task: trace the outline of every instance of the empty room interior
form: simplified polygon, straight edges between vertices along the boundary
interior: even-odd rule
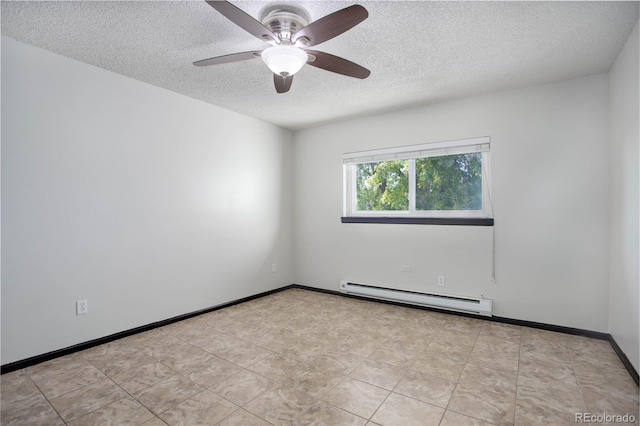
[[[189,1],[1,1],[1,425],[437,425],[638,424],[640,175],[639,2]]]

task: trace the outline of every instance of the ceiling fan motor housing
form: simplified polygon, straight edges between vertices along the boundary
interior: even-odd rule
[[[291,8],[286,8],[278,6],[268,11],[262,20],[263,25],[274,33],[278,35],[281,41],[290,43],[292,35],[304,27],[308,25],[308,19],[304,17],[305,13],[303,11]]]

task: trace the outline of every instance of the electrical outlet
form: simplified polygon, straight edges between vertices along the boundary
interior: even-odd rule
[[[411,265],[402,265],[401,269],[403,273],[404,272],[411,272],[412,270]]]
[[[271,269],[272,273],[273,273],[277,272],[277,267],[276,263],[274,263],[271,265]]]
[[[76,315],[80,315],[87,314],[88,312],[88,304],[87,300],[80,300],[76,301]]]
[[[437,284],[438,286],[443,287],[445,286],[445,277],[444,275],[440,275],[439,277],[438,275]]]

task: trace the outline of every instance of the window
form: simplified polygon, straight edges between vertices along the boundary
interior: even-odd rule
[[[343,158],[344,168],[344,222],[380,222],[375,218],[396,218],[390,222],[409,223],[439,223],[492,225],[494,220],[464,220],[469,219],[491,219],[491,206],[489,194],[489,137],[477,138],[345,154]],[[415,217],[422,220],[410,220]]]

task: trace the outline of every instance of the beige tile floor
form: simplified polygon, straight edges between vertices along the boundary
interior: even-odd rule
[[[608,342],[533,329],[295,289],[285,291],[123,339],[1,376],[1,425],[148,425],[379,425],[492,425],[573,424],[577,413],[634,415],[638,422],[638,389]]]

